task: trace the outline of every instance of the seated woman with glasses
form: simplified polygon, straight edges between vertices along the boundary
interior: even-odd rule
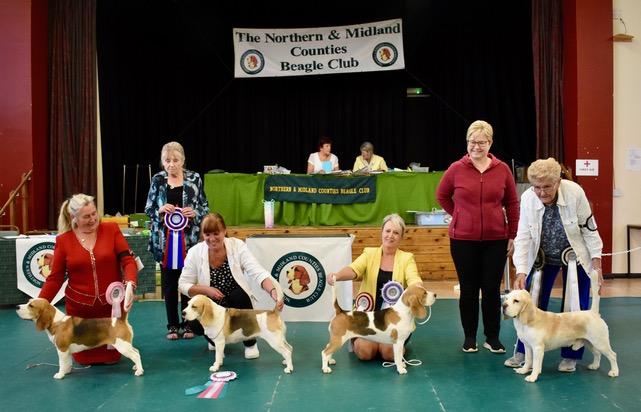
[[[456,269],[460,285],[459,309],[465,338],[462,348],[463,352],[477,352],[476,339],[479,315],[479,291],[482,292],[482,309],[485,339],[483,347],[494,353],[505,353],[505,348],[499,340],[500,320],[500,286],[507,255],[511,255],[518,222],[518,198],[514,179],[509,166],[489,153],[493,140],[493,129],[489,123],[479,120],[470,125],[467,132],[467,154],[452,164],[445,173],[437,190],[437,201],[453,217],[449,226],[450,250]]]
[[[520,217],[513,258],[516,269],[515,289],[534,288],[531,293],[539,297],[538,307],[547,310],[552,288],[559,271],[563,271],[564,285],[562,308],[572,309],[572,302],[566,302],[566,290],[578,283],[578,309],[585,310],[589,308],[591,281],[587,274],[593,270],[597,272],[599,287],[602,282],[601,263],[602,241],[597,230],[588,200],[583,190],[578,184],[561,178],[562,167],[553,157],[543,160],[537,160],[530,165],[527,171],[528,179],[533,186],[521,195]],[[582,357],[583,348],[576,352],[569,347],[561,349],[562,360],[558,367],[558,371],[573,372],[576,367],[576,361]],[[519,341],[514,356],[504,362],[507,367],[519,367],[524,360],[524,346]],[[571,247],[573,251],[577,269],[573,274],[568,268],[567,252],[562,253]],[[534,266],[539,266],[539,274],[534,276]]]
[[[374,154],[374,148],[372,143],[367,141],[361,144],[360,149],[361,155],[356,157],[355,162],[353,168],[353,172],[360,171],[364,169],[370,172],[382,171],[384,172],[388,170],[388,167],[383,157],[378,155]]]

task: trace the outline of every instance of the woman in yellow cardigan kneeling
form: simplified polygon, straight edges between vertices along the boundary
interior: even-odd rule
[[[362,281],[357,299],[357,310],[380,310],[384,302],[380,292],[384,285],[390,281],[395,281],[400,283],[404,289],[413,284],[417,283],[422,284],[413,253],[403,251],[398,248],[405,232],[405,224],[402,218],[397,214],[390,214],[384,218],[382,229],[382,243],[380,247],[364,248],[363,252],[354,262],[337,272],[328,274],[328,282],[331,286],[337,281],[355,280]],[[370,360],[376,358],[378,354],[385,360],[392,361],[394,358],[392,344],[381,344],[362,338],[356,338],[353,343],[356,356],[362,360]],[[361,305],[361,301],[366,303],[370,301],[370,305]]]

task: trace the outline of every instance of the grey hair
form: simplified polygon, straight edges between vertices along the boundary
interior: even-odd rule
[[[467,131],[466,138],[469,142],[470,137],[474,134],[478,132],[482,132],[486,137],[491,144],[493,141],[493,129],[491,125],[487,122],[482,120],[476,120],[470,125]]]
[[[162,147],[161,152],[161,167],[163,167],[163,159],[167,156],[172,152],[178,152],[182,158],[183,162],[183,166],[186,161],[185,154],[183,146],[180,143],[173,141],[167,143]]]
[[[75,221],[77,215],[80,209],[89,204],[94,204],[94,197],[84,194],[76,194],[64,201],[61,206],[58,221],[58,233],[61,234],[71,230],[78,225]]]
[[[368,141],[366,141],[362,143],[360,147],[360,151],[365,151],[371,153],[373,153],[374,148],[372,143]]]
[[[401,233],[401,237],[403,237],[406,227],[405,223],[402,217],[396,213],[392,213],[384,217],[383,221],[382,228],[384,227],[386,223],[390,222],[398,229],[400,229]]]
[[[527,170],[527,177],[531,184],[533,180],[540,181],[552,181],[557,182],[561,177],[561,165],[554,158],[550,157],[549,158],[537,160],[531,163]]]

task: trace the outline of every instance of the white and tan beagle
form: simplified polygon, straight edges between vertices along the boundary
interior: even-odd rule
[[[189,302],[183,313],[183,318],[190,321],[197,320],[202,324],[205,334],[215,343],[215,361],[209,370],[213,372],[218,371],[223,364],[225,344],[243,341],[257,337],[264,339],[271,347],[283,356],[285,367],[284,372],[289,373],[293,372],[292,356],[293,348],[286,340],[286,324],[281,318],[278,310],[260,310],[225,308],[217,304],[205,295],[195,295]]]
[[[405,290],[398,301],[391,307],[383,310],[366,312],[358,311],[347,312],[341,309],[334,298],[334,306],[336,313],[329,325],[330,340],[322,352],[322,372],[331,374],[332,370],[328,365],[336,363],[332,356],[349,339],[359,337],[381,343],[392,344],[394,352],[394,361],[399,374],[406,374],[407,372],[403,358],[404,342],[416,328],[414,318],[423,318],[427,316],[426,306],[430,306],[435,302],[436,294],[428,291],[421,286],[412,285]]]
[[[523,342],[525,349],[525,363],[522,367],[515,369],[515,373],[522,374],[533,372],[524,379],[528,382],[535,382],[541,372],[544,352],[562,347],[572,346],[573,351],[585,346],[594,354],[594,361],[587,367],[592,370],[598,370],[602,353],[609,359],[611,368],[608,375],[614,377],[619,375],[616,353],[611,349],[608,327],[595,308],[595,304],[590,310],[560,313],[554,313],[541,310],[534,305],[528,290],[514,290],[505,297],[503,304],[503,313],[513,319],[518,338]]]
[[[135,362],[133,368],[136,376],[141,376],[144,372],[139,351],[132,345],[133,337],[133,330],[127,319],[127,312],[123,311],[123,315],[119,318],[105,318],[85,319],[66,315],[43,298],[34,298],[25,304],[19,305],[16,311],[19,317],[28,320],[33,320],[38,331],[46,330],[49,338],[56,348],[59,359],[59,369],[54,378],[61,379],[72,370],[72,353],[110,344],[124,356]]]

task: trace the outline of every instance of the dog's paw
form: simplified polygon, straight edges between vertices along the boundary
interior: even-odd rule
[[[515,373],[520,374],[522,375],[528,373],[532,369],[524,367],[519,367],[521,368],[515,368],[514,371]]]
[[[403,374],[407,374],[407,370],[406,367],[398,367],[397,370],[398,374],[403,375]]]
[[[588,365],[587,368],[591,370],[598,370],[600,366],[600,364],[598,363],[592,363]]]
[[[526,381],[530,383],[536,382],[538,378],[538,375],[531,374],[525,378],[525,382]]]
[[[141,368],[138,369],[137,367],[135,370],[135,376],[142,376],[144,374],[144,370],[141,366]]]
[[[284,367],[284,373],[289,374],[291,374],[293,372],[293,368],[286,367],[285,369]]]
[[[616,377],[619,376],[619,372],[618,370],[614,371],[616,370],[611,370],[608,372],[608,376],[612,377]]]
[[[59,372],[57,373],[53,376],[55,380],[56,379],[62,379],[64,378],[66,374],[62,372]]]
[[[210,372],[217,372],[220,368],[221,365],[220,365],[216,363],[214,363],[209,369]]]
[[[332,358],[331,357],[328,361],[328,362],[330,365],[334,365],[336,364],[336,360]]]
[[[323,373],[327,374],[332,373],[332,369],[329,367],[322,367],[322,369]]]

